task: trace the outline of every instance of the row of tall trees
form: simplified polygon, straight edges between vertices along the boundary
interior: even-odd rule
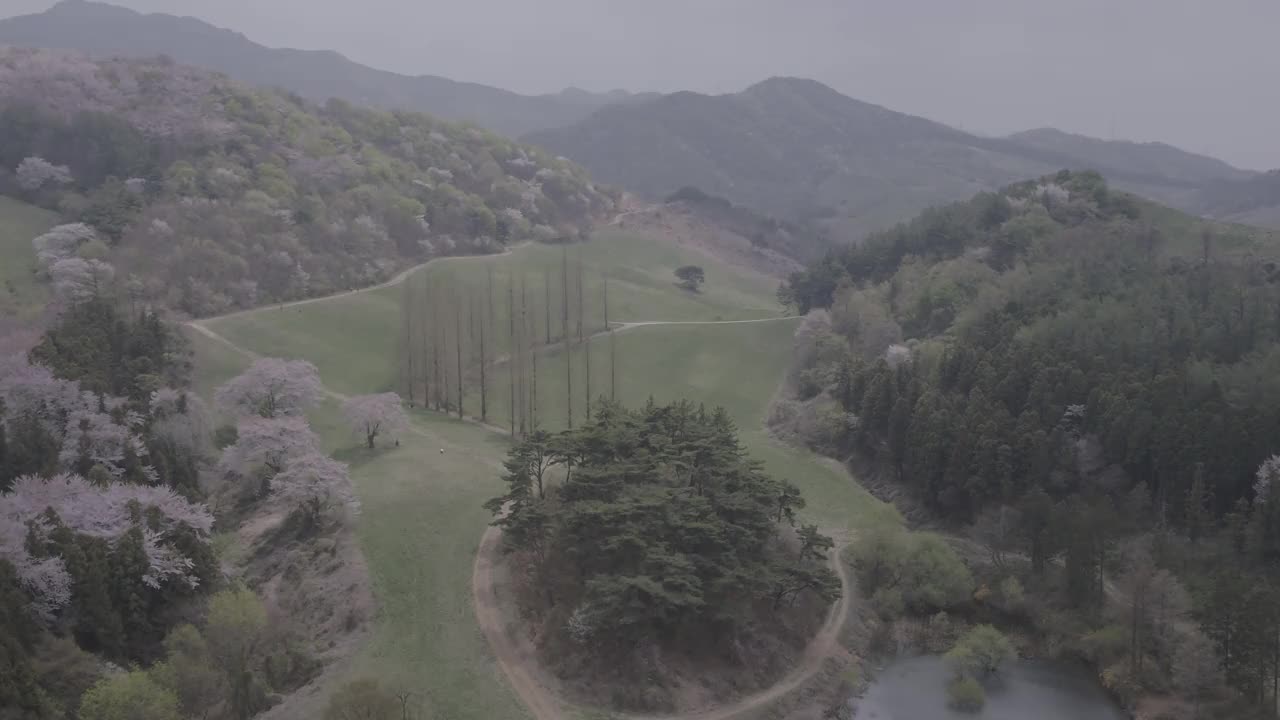
[[[561,411],[565,428],[592,418],[594,397],[617,397],[616,343],[609,320],[608,277],[590,283],[580,252],[573,258],[565,247],[557,264],[545,264],[541,270],[498,273],[491,263],[481,275],[456,275],[443,279],[430,276],[404,284],[400,336],[400,385],[409,405],[505,425],[513,436],[526,436],[558,415],[547,407]],[[593,370],[592,337],[601,332],[609,332],[607,368]],[[563,362],[563,385],[555,378],[556,397],[544,386],[552,381],[550,364]],[[544,382],[541,397],[538,384]]]

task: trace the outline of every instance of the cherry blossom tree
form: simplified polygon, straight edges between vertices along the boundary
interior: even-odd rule
[[[199,581],[192,573],[193,561],[167,540],[173,532],[183,530],[193,533],[197,539],[208,543],[213,524],[212,516],[204,505],[190,502],[169,488],[113,482],[105,487],[94,486],[78,475],[62,474],[47,480],[36,476],[18,477],[9,492],[0,496],[0,555],[14,565],[24,586],[33,595],[32,614],[46,621],[70,600],[71,584],[64,562],[60,557],[38,558],[29,555],[27,537],[40,538],[52,529],[49,513],[71,531],[115,543],[137,526],[140,510],[147,518],[147,525],[142,528],[144,551],[148,558],[148,566],[141,580],[156,589],[171,581],[195,587]]]
[[[49,268],[49,273],[53,283],[55,293],[61,300],[78,301],[100,296],[115,277],[114,267],[110,264],[96,259],[87,260],[76,257],[57,260]]]
[[[69,184],[73,179],[69,167],[55,165],[37,156],[25,158],[18,166],[15,172],[19,186],[26,190],[37,190],[49,184],[60,185]]]
[[[218,406],[228,412],[241,416],[257,415],[265,418],[298,415],[320,402],[324,395],[317,368],[309,361],[272,358],[259,358],[245,372],[218,388],[214,398]]]
[[[43,267],[48,268],[59,260],[70,258],[74,256],[76,251],[81,245],[96,239],[96,232],[89,226],[83,223],[76,223],[56,226],[45,233],[35,238],[32,242],[39,262]]]
[[[194,393],[166,388],[162,388],[152,392],[149,405],[152,419],[151,437],[171,443],[174,447],[191,454],[202,455],[208,446],[212,431],[211,415],[205,401]]]
[[[403,407],[402,400],[397,393],[385,393],[351,397],[343,403],[342,412],[348,424],[355,433],[363,435],[366,444],[369,449],[375,448],[376,440],[381,435],[397,436],[409,426],[409,418]]]
[[[286,468],[293,460],[319,452],[319,439],[309,426],[304,418],[291,416],[276,418],[247,418],[238,424],[238,437],[234,444],[225,448],[219,463],[219,470],[225,475],[247,475],[264,468],[269,476],[275,476]]]
[[[59,461],[63,468],[71,468],[79,464],[104,467],[112,477],[120,477],[125,473],[124,460],[130,451],[137,457],[144,457],[147,452],[146,446],[133,429],[142,424],[142,418],[131,411],[124,414],[123,422],[117,422],[113,415],[79,407],[68,414]]]
[[[330,511],[341,508],[357,508],[357,503],[353,495],[348,466],[323,455],[317,451],[290,461],[285,469],[275,476],[272,482],[272,491],[286,502],[296,505],[306,518],[309,527],[316,528]]]

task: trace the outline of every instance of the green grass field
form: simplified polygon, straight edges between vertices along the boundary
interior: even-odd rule
[[[475,550],[489,517],[480,504],[500,491],[497,475],[507,442],[502,434],[420,410],[413,419],[422,437],[408,437],[401,447],[365,454],[339,426],[331,403],[313,413],[312,421],[335,456],[350,462],[363,510],[358,530],[380,608],[373,639],[357,661],[356,675],[370,674],[425,693],[439,716],[458,718],[522,717],[524,713],[491,660],[471,610],[470,577]],[[743,443],[770,473],[791,479],[805,492],[808,516],[832,531],[897,521],[896,513],[873,499],[841,469],[809,453],[773,442],[764,430],[764,414],[787,366],[796,319],[749,324],[646,326],[616,332],[616,397],[625,404],[682,399],[725,407],[739,425]],[[263,355],[306,358],[316,363],[327,386],[345,394],[399,388],[403,289],[397,286],[284,309],[270,308],[210,322],[209,327],[236,344]],[[771,280],[732,273],[694,254],[656,240],[608,230],[581,249],[585,276],[610,279],[610,321],[697,321],[778,317]],[[545,269],[559,269],[560,248],[525,246],[506,256],[437,262],[411,279],[415,292],[446,286],[478,292],[486,289],[490,267],[500,288],[508,277],[525,278],[530,295],[542,292]],[[539,413],[546,428],[563,427],[565,420],[565,363],[561,346],[539,352]],[[196,352],[196,385],[205,393],[247,364],[244,356],[209,338],[190,333]],[[505,425],[510,402],[507,368],[499,365],[489,375],[490,423]],[[610,338],[598,335],[592,342],[592,395],[609,394]],[[704,292],[691,294],[673,286],[672,269],[693,262],[708,269]],[[585,414],[584,353],[574,353],[575,418]],[[468,415],[480,414],[474,374],[464,402]],[[586,303],[587,327],[602,324],[602,307]]]
[[[31,241],[58,223],[56,214],[5,196],[0,196],[0,316],[25,321],[39,314],[49,298],[48,288],[35,277],[35,255]]]

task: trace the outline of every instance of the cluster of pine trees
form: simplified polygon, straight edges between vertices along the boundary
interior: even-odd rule
[[[645,647],[686,655],[727,657],[749,664],[743,648],[760,646],[760,636],[782,621],[778,612],[799,600],[817,598],[828,603],[839,594],[839,582],[825,561],[833,542],[811,525],[791,529],[804,500],[794,484],[767,476],[738,443],[735,426],[723,410],[708,411],[685,401],[630,410],[602,399],[585,425],[553,435],[537,429],[512,449],[505,464],[507,492],[486,504],[504,531],[504,546],[527,581],[524,600],[548,631],[542,643],[550,652],[577,656],[579,677],[620,678],[650,662]]]

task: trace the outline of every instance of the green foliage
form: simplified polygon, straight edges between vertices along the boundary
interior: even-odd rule
[[[940,610],[952,610],[971,602],[974,586],[972,575],[958,554],[938,536],[925,533],[910,533],[900,528],[875,528],[861,535],[852,550],[854,566],[858,574],[860,587],[881,599],[880,603],[887,609],[893,609],[896,604],[892,598],[899,598],[904,608],[918,614],[931,614]]]
[[[401,704],[395,696],[383,689],[378,680],[371,678],[364,678],[348,682],[334,692],[325,711],[324,720],[400,720],[402,713]]]
[[[224,677],[214,666],[207,644],[196,628],[190,625],[180,625],[172,630],[164,641],[166,660],[151,667],[150,673],[157,683],[171,692],[177,698],[181,712],[186,717],[202,717],[222,702],[226,696],[226,682]]]
[[[235,717],[245,720],[266,707],[266,692],[260,676],[262,641],[267,622],[265,609],[260,599],[250,590],[243,588],[232,588],[215,594],[210,600],[204,635],[212,662],[222,671],[229,688],[230,706]]]
[[[965,633],[947,654],[947,659],[955,665],[959,674],[975,677],[980,677],[996,672],[1003,663],[1017,658],[1017,654],[1009,640],[991,625],[980,625]]]
[[[152,392],[161,387],[184,387],[190,370],[184,343],[155,312],[144,311],[131,318],[124,315],[112,301],[102,298],[93,298],[70,307],[45,334],[41,342],[31,353],[32,361],[48,367],[59,377],[78,380],[83,388],[93,392],[125,397],[140,403],[147,403]]]
[[[82,699],[78,717],[82,720],[180,720],[178,700],[173,693],[156,683],[146,671],[134,671],[112,675],[101,680],[87,691]]]
[[[692,265],[678,267],[674,272],[675,275],[680,282],[680,286],[687,290],[696,292],[700,286],[705,280],[705,272],[700,266]]]
[[[986,702],[985,693],[980,683],[973,677],[966,675],[956,677],[948,683],[947,689],[948,701],[949,706],[961,712],[974,713],[980,712]]]
[[[518,551],[555,604],[578,609],[574,620],[579,635],[594,636],[609,649],[625,649],[644,638],[668,638],[673,631],[715,623],[718,638],[726,637],[751,618],[755,600],[767,599],[774,608],[810,592],[830,601],[839,593],[839,583],[823,560],[833,542],[809,525],[798,531],[799,551],[795,556],[780,548],[779,521],[790,516],[801,498],[790,484],[767,477],[739,445],[733,423],[722,409],[710,412],[686,402],[631,411],[605,401],[588,424],[553,438],[538,432],[512,450],[506,465],[508,492],[485,505],[495,513],[507,512],[494,522],[508,532],[509,551]],[[563,468],[565,478],[553,491],[544,493],[536,477],[549,464]]]

